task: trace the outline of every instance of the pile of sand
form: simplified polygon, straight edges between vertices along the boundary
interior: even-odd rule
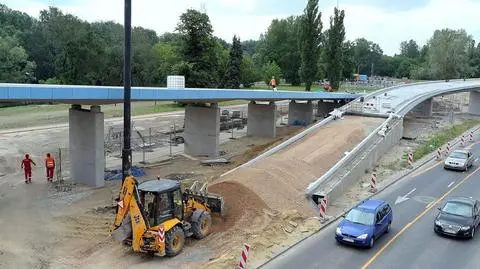
[[[275,211],[296,210],[306,216],[311,216],[314,212],[305,201],[304,191],[309,184],[321,176],[344,156],[344,152],[350,150],[364,139],[368,133],[366,125],[379,123],[382,119],[357,117],[346,117],[342,120],[336,121],[321,128],[296,143],[272,156],[266,158],[249,167],[241,168],[223,178],[220,183],[211,186],[212,192],[216,185],[235,182],[249,190],[262,200],[266,207]],[[255,204],[242,205],[250,208],[242,209],[249,212],[257,210]],[[216,191],[225,197],[233,196],[228,190],[220,190]],[[232,205],[228,201],[226,205]]]

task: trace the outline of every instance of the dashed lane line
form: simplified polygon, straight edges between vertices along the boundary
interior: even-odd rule
[[[475,171],[468,175],[456,185],[448,191],[438,199],[427,206],[428,207],[404,227],[400,231],[375,253],[375,255],[370,258],[360,269],[366,269],[392,244],[402,235],[404,234],[407,229],[417,222],[429,211],[437,204],[444,199],[451,193],[464,183],[466,181],[479,171],[480,171],[480,166]]]

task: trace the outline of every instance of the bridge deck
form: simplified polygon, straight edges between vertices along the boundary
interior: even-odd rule
[[[180,89],[136,87],[132,87],[131,97],[133,101],[171,101],[194,102],[216,102],[234,100],[270,101],[293,100],[307,101],[308,100],[351,100],[360,96],[359,94],[343,93],[287,91],[253,90],[219,89],[200,89],[190,88]],[[95,86],[44,85],[22,84],[0,84],[0,101],[4,102],[19,101],[52,101],[73,104],[104,104],[119,103],[123,102],[123,87]]]

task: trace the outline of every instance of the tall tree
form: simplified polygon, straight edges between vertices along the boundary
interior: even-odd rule
[[[241,47],[240,39],[235,36],[233,38],[232,46],[230,50],[228,63],[226,73],[224,86],[227,88],[239,88],[240,84],[241,76],[241,67],[243,56],[242,45]]]
[[[379,65],[382,58],[383,52],[378,44],[367,40],[364,38],[360,38],[355,40],[354,52],[354,56],[355,62],[357,68],[356,72],[362,74],[375,75],[375,66]]]
[[[35,68],[35,63],[28,61],[28,57],[27,53],[24,48],[20,46],[18,41],[12,37],[4,37],[0,36],[0,82],[25,83],[31,83],[33,79],[34,81],[33,72]]]
[[[216,87],[218,83],[218,77],[217,68],[218,60],[215,51],[216,44],[213,38],[213,30],[208,15],[193,9],[189,9],[180,16],[180,21],[177,27],[178,32],[182,35],[183,43],[182,51],[184,59],[191,67],[191,68],[186,75],[186,87]]]
[[[463,30],[441,29],[443,30],[436,30],[432,38],[428,42],[429,46],[428,55],[429,53],[428,61],[433,77],[443,79],[450,79],[471,76],[473,69],[469,64],[468,57],[473,39]]]
[[[400,55],[406,57],[414,59],[418,58],[420,55],[419,47],[415,40],[411,39],[409,41],[405,41],[401,42],[400,47]]]
[[[315,81],[318,70],[318,62],[320,54],[320,49],[322,29],[321,14],[318,10],[318,0],[309,0],[301,18],[301,22],[299,34],[299,49],[301,57],[301,63],[300,72],[302,79],[305,83],[305,90],[310,92],[313,81]]]
[[[343,77],[349,79],[353,78],[353,74],[356,72],[356,68],[354,54],[354,43],[350,41],[347,41],[342,44],[343,54],[343,64],[342,62],[343,68]]]
[[[247,88],[251,87],[254,83],[254,82],[261,81],[262,79],[261,72],[258,71],[251,58],[247,53],[243,57],[241,65],[241,77],[240,81],[246,89]]]
[[[340,81],[342,77],[343,67],[343,60],[344,54],[343,43],[345,39],[345,28],[343,23],[345,14],[343,10],[341,11],[335,8],[334,13],[334,18],[330,17],[330,28],[328,31],[328,35],[326,47],[327,65],[327,76],[330,83],[333,89],[338,90],[340,86]]]
[[[277,82],[277,87],[280,81],[282,72],[280,67],[274,62],[269,62],[265,64],[262,66],[263,78],[266,84],[268,84],[272,78],[273,77],[275,78]]]
[[[286,82],[296,85],[300,84],[299,68],[301,63],[300,58],[300,54],[298,48],[298,39],[299,17],[292,16],[285,19],[277,20],[279,19],[274,19],[271,23],[266,34],[261,35],[259,44],[257,45],[261,60],[261,65],[270,62],[276,62],[281,69]]]

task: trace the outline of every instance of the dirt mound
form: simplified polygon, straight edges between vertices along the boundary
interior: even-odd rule
[[[304,191],[308,185],[322,175],[344,156],[344,151],[349,151],[364,139],[372,125],[377,126],[383,119],[356,117],[346,117],[342,120],[336,121],[315,131],[300,141],[275,154],[260,161],[251,166],[239,169],[223,178],[222,182],[236,182],[240,186],[250,190],[263,200],[265,206],[279,212],[287,210],[296,210],[305,216],[311,216],[315,213],[305,201]],[[234,207],[238,207],[238,203],[234,201]],[[225,201],[227,205],[232,205],[229,201]],[[246,204],[241,206],[250,206]]]
[[[227,231],[243,220],[250,220],[255,217],[259,216],[263,214],[263,210],[268,208],[264,201],[256,194],[251,190],[242,185],[235,182],[221,182],[216,184],[209,186],[209,191],[223,196],[227,212],[226,217],[215,217],[215,224],[212,231],[214,233]]]

